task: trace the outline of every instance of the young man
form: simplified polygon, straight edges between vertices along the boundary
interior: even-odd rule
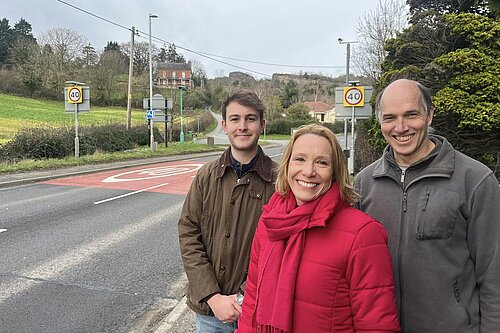
[[[500,186],[492,171],[477,161],[455,150],[445,138],[428,134],[434,111],[428,90],[416,81],[402,79],[392,83],[377,96],[376,109],[382,132],[388,144],[382,157],[357,175],[355,184],[361,196],[359,208],[383,223],[388,233],[390,250],[393,262],[397,300],[402,332],[408,333],[421,332],[485,333],[500,332]]]
[[[261,214],[263,205],[267,203],[274,191],[275,170],[277,166],[263,151],[258,145],[258,139],[265,126],[264,113],[265,107],[255,93],[245,90],[240,90],[228,97],[222,106],[222,126],[230,141],[230,147],[226,149],[220,158],[205,165],[200,169],[192,184],[184,204],[178,226],[181,253],[188,279],[187,304],[196,314],[196,332],[233,332],[241,312],[241,297],[238,293],[244,290],[251,246],[256,226]]]

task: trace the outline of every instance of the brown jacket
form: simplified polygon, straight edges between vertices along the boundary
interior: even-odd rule
[[[187,305],[198,314],[212,315],[210,308],[203,300],[208,296],[215,293],[226,295],[235,294],[245,281],[247,272],[252,241],[258,221],[262,212],[262,206],[267,203],[274,191],[277,165],[259,148],[259,156],[253,168],[240,179],[231,165],[229,149],[227,149],[219,159],[208,163],[199,170],[186,197],[178,225],[180,250],[188,280]]]

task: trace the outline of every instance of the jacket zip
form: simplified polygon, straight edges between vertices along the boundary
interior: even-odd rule
[[[403,297],[404,283],[402,277],[402,266],[401,245],[402,243],[401,238],[403,234],[402,230],[404,223],[403,225],[404,216],[407,210],[407,193],[404,182],[405,180],[406,170],[402,170],[400,179],[401,185],[403,191],[401,220],[399,236],[398,252],[397,256],[398,264],[398,271],[399,269],[398,276],[399,281],[400,309],[400,313],[399,313],[401,324],[401,328],[405,327],[404,326],[404,306]]]
[[[417,237],[418,239],[422,239],[424,225],[423,224],[424,214],[422,213],[418,222],[418,232]],[[425,212],[429,200],[430,194],[431,193],[426,193],[424,200],[424,203],[422,208],[422,212]]]

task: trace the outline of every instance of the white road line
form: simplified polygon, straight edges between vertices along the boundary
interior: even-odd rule
[[[170,184],[168,183],[165,183],[157,185],[151,187],[139,190],[124,194],[119,196],[113,197],[99,201],[94,202],[95,205],[107,202],[125,197],[139,193],[149,190],[157,188],[163,186]]]
[[[280,154],[270,155],[268,156],[271,158],[276,157],[284,154],[282,153],[278,153]]]
[[[182,207],[182,203],[178,203],[151,216],[146,217],[137,223],[126,226],[111,233],[104,235],[100,238],[70,250],[67,252],[46,261],[42,262],[36,267],[26,268],[16,273],[16,275],[27,277],[26,279],[18,279],[14,278],[3,281],[0,290],[0,305],[7,301],[19,293],[25,292],[37,285],[42,284],[44,280],[53,280],[58,278],[74,268],[92,260],[99,254],[120,243],[126,242],[129,239],[138,235],[143,235],[147,229],[156,227],[164,222],[165,217],[174,214],[179,214]]]
[[[0,233],[3,232],[7,231],[7,229],[0,229]]]

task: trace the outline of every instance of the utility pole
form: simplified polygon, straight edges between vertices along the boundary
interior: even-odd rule
[[[129,66],[128,86],[127,101],[127,123],[126,127],[129,131],[131,127],[131,110],[132,88],[133,66],[134,45],[135,35],[135,28],[136,27],[132,26],[131,31],[131,38]]]

